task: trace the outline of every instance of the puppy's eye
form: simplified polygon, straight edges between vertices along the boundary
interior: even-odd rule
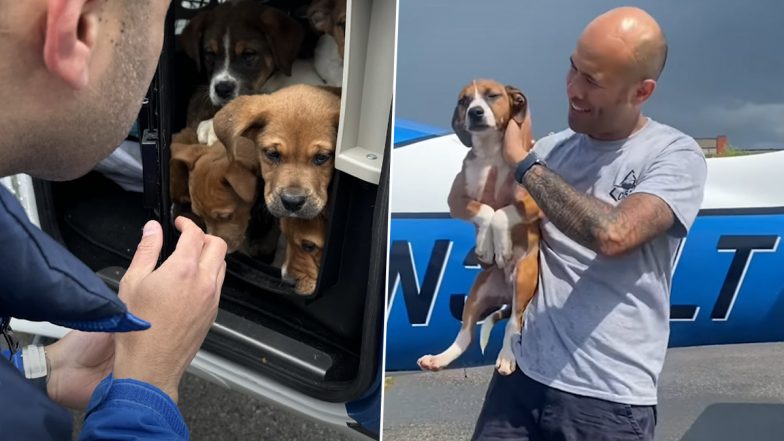
[[[317,248],[315,244],[309,241],[305,240],[303,240],[301,244],[301,249],[307,253],[313,253]]]
[[[486,96],[490,99],[496,99],[500,97],[501,95],[502,94],[498,93],[493,92],[495,93],[491,93]]]
[[[281,155],[280,154],[277,150],[269,149],[264,151],[264,154],[266,158],[270,161],[275,164],[279,163],[281,159]]]
[[[208,47],[209,48],[205,48],[204,51],[205,58],[210,59],[211,59],[215,58],[217,54],[216,53],[213,49]]]
[[[470,98],[467,96],[462,96],[464,97],[460,97],[458,101],[458,104],[463,105],[467,105],[469,101]]]
[[[241,55],[243,59],[247,62],[251,62],[257,59],[257,55],[258,55],[256,51],[252,49],[247,49],[243,51]]]
[[[216,217],[217,219],[222,220],[231,220],[233,216],[233,213],[229,212],[225,212],[227,213],[218,213]]]
[[[320,166],[324,164],[329,161],[330,157],[330,155],[319,153],[321,154],[316,154],[313,159],[313,163],[318,166]]]

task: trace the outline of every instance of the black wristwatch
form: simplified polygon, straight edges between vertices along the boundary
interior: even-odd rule
[[[515,179],[518,183],[522,185],[522,181],[525,174],[533,165],[538,164],[546,167],[547,166],[543,159],[539,158],[536,153],[532,151],[523,160],[518,163],[515,172]]]

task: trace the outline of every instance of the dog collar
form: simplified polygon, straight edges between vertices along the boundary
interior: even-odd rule
[[[547,166],[544,160],[538,157],[538,156],[535,152],[531,151],[523,160],[519,162],[516,168],[515,173],[515,179],[521,186],[523,183],[523,179],[526,173],[533,165],[538,164],[546,167]]]

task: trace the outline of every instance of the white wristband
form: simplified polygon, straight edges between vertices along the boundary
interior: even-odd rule
[[[25,374],[25,377],[29,379],[34,379],[44,377],[48,374],[44,346],[30,345],[22,348],[22,356]]]

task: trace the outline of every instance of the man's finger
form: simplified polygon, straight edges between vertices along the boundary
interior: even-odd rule
[[[151,220],[143,227],[143,234],[131,263],[126,272],[126,276],[135,279],[139,279],[143,278],[152,272],[155,268],[163,243],[163,235],[161,225],[156,221]]]
[[[175,249],[171,256],[177,256],[181,258],[194,259],[198,259],[202,252],[205,241],[205,234],[194,222],[182,216],[178,216],[175,221],[175,226],[181,233]]]
[[[508,124],[504,134],[504,138],[503,155],[505,160],[512,165],[516,165],[520,161],[526,157],[526,147],[521,144],[523,136],[523,132],[520,126],[513,120]]]
[[[227,250],[227,245],[224,240],[216,236],[206,235],[203,249],[199,261],[199,266],[209,273],[211,277],[217,277],[218,272],[225,263],[225,258]]]
[[[225,260],[219,269],[216,282],[216,286],[217,296],[220,297],[225,276],[227,266]]]

